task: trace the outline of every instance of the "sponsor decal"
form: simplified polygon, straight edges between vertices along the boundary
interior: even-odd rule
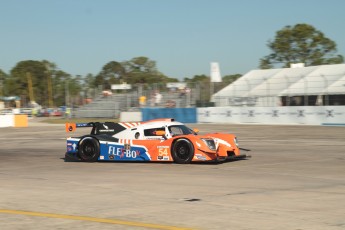
[[[104,156],[100,156],[100,160],[104,160]]]
[[[121,158],[136,158],[140,156],[140,151],[136,150],[132,150],[124,148],[119,148],[114,146],[110,146],[108,147],[108,151],[109,159],[111,155],[112,156],[114,157],[117,156]],[[111,158],[113,159],[115,158]]]
[[[76,151],[77,144],[74,142],[68,142],[67,145],[67,150],[70,151]]]
[[[98,131],[103,132],[114,132],[114,129],[109,129],[109,127],[107,125],[103,124],[103,127],[106,129],[101,129]]]
[[[169,161],[170,157],[169,159],[169,156],[157,156],[157,160],[168,161]]]
[[[101,132],[114,132],[114,129],[100,129],[102,130],[98,130]]]
[[[131,147],[130,144],[124,144],[124,149],[126,150],[130,150]]]
[[[195,154],[194,158],[199,160],[206,161],[206,157],[200,154]]]
[[[297,117],[305,117],[304,112],[304,110],[297,110],[298,114],[297,113]]]
[[[157,146],[158,149],[167,149],[171,147],[168,146]]]
[[[248,117],[255,117],[255,111],[253,110],[248,110]]]
[[[326,110],[326,117],[334,117],[333,112],[333,110]]]

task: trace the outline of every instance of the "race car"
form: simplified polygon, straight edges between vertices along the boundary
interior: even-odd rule
[[[223,133],[213,133],[202,135],[198,135],[198,130],[192,130],[182,123],[178,122],[171,118],[165,118],[142,122],[126,123],[122,122],[118,123],[110,122],[72,123],[66,123],[66,132],[73,132],[77,128],[88,127],[92,128],[90,134],[78,137],[67,137],[67,150],[65,157],[65,161],[74,160],[90,162],[99,161],[143,161],[166,162],[174,162],[180,164],[185,164],[193,162],[222,162],[228,160],[235,160],[244,159],[250,156],[244,154],[240,154],[240,149],[235,135]]]

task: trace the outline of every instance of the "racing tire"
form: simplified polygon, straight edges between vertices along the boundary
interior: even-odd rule
[[[82,138],[80,142],[79,143],[78,154],[81,160],[84,161],[89,162],[93,162],[97,161],[100,155],[100,145],[98,141],[98,140],[93,137],[89,136]]]
[[[194,156],[194,147],[192,143],[187,139],[182,138],[180,139],[175,140],[172,146],[171,154],[173,159],[175,163],[182,164],[187,164],[191,162]]]

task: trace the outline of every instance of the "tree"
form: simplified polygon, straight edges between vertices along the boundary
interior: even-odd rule
[[[125,69],[126,72],[125,77],[126,75],[125,81],[130,84],[143,83],[163,83],[176,81],[174,79],[170,78],[169,78],[157,70],[156,63],[155,61],[149,59],[149,58],[141,56],[142,57],[136,57],[131,59],[131,60],[123,62],[122,65]]]
[[[44,64],[39,61],[29,60],[19,62],[11,71],[9,78],[9,90],[13,95],[22,97],[24,105],[31,100],[35,100],[39,104],[47,105],[48,100],[47,93],[46,68]],[[29,90],[33,89],[34,98],[29,99]],[[32,86],[30,88],[29,79],[31,77]]]
[[[278,64],[282,64],[285,67],[289,67],[293,63],[303,63],[307,66],[312,66],[326,64],[336,64],[343,63],[344,59],[342,55],[336,55],[337,50],[335,42],[328,38],[320,31],[316,30],[313,26],[306,24],[297,24],[294,26],[287,26],[277,32],[274,41],[269,41],[267,46],[273,52],[260,60],[260,68],[265,69],[272,68]]]
[[[6,84],[7,74],[0,69],[0,96],[4,96],[5,95],[5,91],[4,89]]]
[[[112,83],[113,84],[117,84],[125,78],[125,69],[122,65],[121,63],[115,61],[111,61],[104,65],[101,71],[96,77],[95,82],[96,86],[101,85],[106,89],[110,89]]]

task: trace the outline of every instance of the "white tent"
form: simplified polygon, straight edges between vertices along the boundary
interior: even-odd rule
[[[345,74],[343,77],[329,85],[326,89],[323,90],[321,94],[326,95],[324,94],[332,95],[345,94]]]
[[[288,68],[261,70],[252,70],[234,82],[212,96],[212,101],[216,103],[216,106],[243,106],[247,105],[256,106],[277,106],[283,97],[304,96],[312,95],[317,96],[329,92],[337,91],[337,94],[345,94],[345,83],[343,78],[345,75],[345,64],[337,64],[335,65],[326,65],[295,68]]]
[[[336,82],[344,76],[345,76],[345,64],[340,64],[338,65],[326,65],[320,66],[315,70],[304,77],[286,89],[282,91],[277,95],[281,96],[307,95],[318,95],[326,89],[332,84]]]

